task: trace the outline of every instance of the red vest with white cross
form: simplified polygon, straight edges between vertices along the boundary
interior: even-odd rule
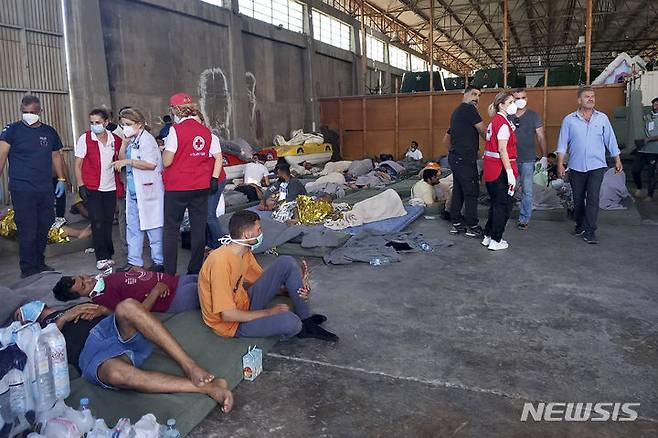
[[[98,190],[100,184],[101,168],[100,148],[103,147],[100,143],[92,139],[91,131],[87,131],[85,137],[87,149],[82,164],[82,181],[89,190]],[[120,174],[114,170],[114,177],[115,181],[117,198],[122,198],[125,194],[125,190],[120,178]],[[122,141],[120,137],[108,131],[108,135],[112,135],[114,142],[114,148],[113,161],[118,160],[118,156]]]
[[[215,160],[210,154],[211,138],[211,130],[194,119],[190,118],[174,125],[178,145],[172,164],[163,171],[163,178],[165,191],[186,191],[208,189],[209,187]]]
[[[503,125],[508,125],[510,136],[506,147],[511,166],[517,179],[519,174],[516,160],[517,156],[516,137],[513,126],[502,114],[496,113],[487,128],[485,149],[483,161],[484,178],[486,182],[491,182],[496,180],[500,175],[503,170],[503,165],[499,154],[498,133]]]

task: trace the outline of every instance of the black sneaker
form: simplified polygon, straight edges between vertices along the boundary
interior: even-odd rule
[[[572,235],[578,237],[578,236],[582,236],[585,234],[585,230],[584,229],[579,227],[575,227],[574,232],[573,230]]]
[[[599,243],[598,240],[594,234],[593,233],[591,234],[585,234],[583,235],[583,239],[586,243],[591,244],[597,244]]]
[[[466,231],[466,226],[461,224],[462,223],[455,223],[451,226],[453,227],[449,230],[450,234],[455,235],[462,233]]]
[[[55,269],[48,265],[46,264],[44,264],[39,267],[39,268],[41,272],[51,271],[55,271]]]
[[[297,335],[297,337],[302,338],[314,338],[326,341],[335,342],[339,340],[338,336],[330,332],[311,321],[311,317],[307,319],[302,321],[303,326],[301,331]]]
[[[517,225],[517,227],[519,230],[524,231],[528,229],[528,223],[519,222]]]
[[[482,228],[478,225],[475,226],[466,228],[465,234],[467,237],[478,238],[482,238],[484,234]]]

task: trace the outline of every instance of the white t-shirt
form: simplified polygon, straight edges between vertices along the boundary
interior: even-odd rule
[[[172,125],[166,138],[165,139],[165,145],[164,149],[172,153],[176,153],[178,146],[177,134],[175,129],[175,125]],[[221,151],[221,147],[219,139],[215,134],[211,134],[211,144],[209,152],[210,157],[222,152]],[[193,117],[187,117],[180,120],[182,121],[189,119]]]
[[[260,188],[263,178],[269,175],[269,171],[264,164],[252,162],[246,164],[244,170],[244,184],[257,184]]]
[[[434,187],[423,180],[419,181],[413,186],[411,196],[412,198],[421,199],[425,204],[427,206],[436,202],[437,202],[437,195]]]
[[[408,150],[405,156],[414,160],[422,160],[423,156],[421,151],[419,150],[421,149],[417,149],[414,151],[410,150]]]
[[[100,148],[100,175],[98,191],[107,192],[116,190],[116,186],[114,174],[114,169],[112,165],[114,154],[114,137],[107,131],[108,137],[107,144],[102,144],[98,139],[96,135],[92,131],[91,135],[91,139],[99,144]],[[83,159],[87,156],[87,152],[86,133],[80,136],[74,148],[74,153],[75,157]]]

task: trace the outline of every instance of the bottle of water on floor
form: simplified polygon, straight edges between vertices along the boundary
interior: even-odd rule
[[[103,419],[97,419],[92,430],[87,434],[87,438],[112,438],[112,430],[108,427]]]
[[[68,364],[65,339],[54,323],[52,323],[42,330],[43,341],[48,345],[50,354],[50,366],[52,371],[55,394],[56,399],[61,400],[66,399],[70,394],[70,385],[68,368]]]
[[[372,258],[369,262],[370,265],[375,266],[380,266],[387,265],[391,263],[390,259],[386,257],[374,257],[376,258]]]
[[[35,399],[35,408],[37,412],[41,412],[46,411],[52,408],[56,401],[53,377],[51,370],[49,348],[44,338],[40,336],[35,348],[33,367],[35,379],[34,397]]]
[[[11,413],[14,417],[18,417],[24,415],[27,411],[28,396],[25,383],[24,375],[20,370],[13,368],[6,374],[9,391],[9,402]]]
[[[168,419],[166,423],[167,424],[166,429],[162,435],[162,438],[180,438],[181,436],[180,432],[176,429],[176,420],[174,419]]]
[[[65,417],[72,421],[77,427],[81,434],[84,434],[90,431],[94,425],[94,419],[89,408],[89,398],[81,398],[80,401],[79,408],[77,411],[69,407],[66,412]]]
[[[136,438],[160,438],[160,427],[155,416],[149,413],[142,416],[140,420],[135,423],[134,428]]]

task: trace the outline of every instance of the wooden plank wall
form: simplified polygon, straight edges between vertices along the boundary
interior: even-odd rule
[[[345,159],[356,159],[388,152],[398,158],[402,157],[413,139],[417,141],[425,157],[437,157],[448,153],[441,141],[449,126],[451,113],[462,100],[462,93],[458,91],[399,94],[380,96],[353,96],[320,99],[321,123],[340,133],[342,154]],[[527,89],[528,107],[541,115],[546,127],[549,151],[555,150],[562,118],[577,108],[577,86]],[[625,106],[625,86],[620,84],[596,87],[596,108],[604,112],[612,119],[614,107]],[[486,109],[499,90],[484,90],[480,99],[479,112],[486,122],[489,118]]]

